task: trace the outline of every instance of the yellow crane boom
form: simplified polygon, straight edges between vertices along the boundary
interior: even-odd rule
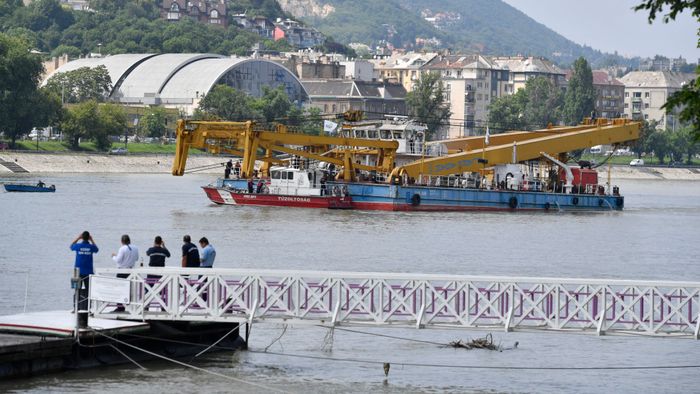
[[[468,144],[469,150],[440,157],[419,160],[410,164],[395,168],[392,173],[392,179],[398,176],[406,176],[417,179],[422,175],[428,175],[439,176],[479,171],[486,166],[532,160],[540,158],[542,152],[555,156],[559,154],[575,150],[603,144],[614,144],[638,139],[641,124],[630,122],[625,119],[617,119],[610,121],[599,119],[596,124],[554,129],[550,133],[545,130],[527,135],[520,132],[494,135],[490,137],[490,143],[487,147],[483,142],[484,136],[471,137],[465,141],[473,142]]]
[[[180,176],[184,174],[189,148],[205,148],[212,153],[229,153],[243,158],[241,172],[243,177],[253,176],[256,159],[265,162],[264,173],[269,169],[269,164],[282,162],[273,156],[273,152],[284,153],[335,164],[343,167],[344,180],[351,181],[356,169],[371,171],[388,172],[392,170],[399,142],[393,141],[325,136],[318,136],[288,132],[286,126],[278,125],[276,131],[262,130],[254,130],[254,122],[231,122],[178,120],[176,142],[176,152],[172,169],[172,175]],[[354,153],[372,149],[377,155],[377,166],[362,165],[353,162]],[[258,150],[265,150],[264,156],[258,156]],[[334,149],[333,155],[323,155],[332,149]]]

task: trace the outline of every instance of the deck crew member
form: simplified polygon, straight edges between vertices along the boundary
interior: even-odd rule
[[[122,245],[116,254],[112,252],[112,257],[119,269],[130,269],[134,267],[138,259],[139,254],[137,246],[131,245],[131,243],[129,235],[125,234],[121,236],[121,243]],[[127,273],[118,273],[116,277],[126,279],[130,275]],[[124,311],[124,306],[119,303],[114,311],[119,312]]]
[[[93,254],[98,253],[99,250],[93,239],[88,231],[84,231],[70,244],[70,249],[76,252],[75,263],[74,267],[79,269],[80,285],[80,302],[79,309],[83,310],[87,309],[87,297],[89,293],[89,276],[94,274],[93,261]]]
[[[191,242],[191,238],[188,234],[183,237],[182,255],[181,266],[183,267],[196,268],[200,267],[200,259],[198,250],[196,245]]]
[[[216,255],[216,252],[213,246],[211,245],[206,237],[202,237],[199,242],[201,248],[200,259],[200,267],[205,268],[212,268],[213,266]]]
[[[225,168],[225,179],[229,179],[233,166],[232,160],[230,160],[226,163]]]

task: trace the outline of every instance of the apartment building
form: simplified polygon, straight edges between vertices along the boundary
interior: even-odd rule
[[[419,79],[424,66],[432,60],[437,57],[437,53],[422,53],[411,52],[407,53],[396,53],[389,57],[376,59],[371,60],[374,65],[374,69],[378,74],[380,79],[388,82],[401,84],[407,92],[412,91],[414,83]]]
[[[443,134],[444,138],[455,138],[478,134],[485,130],[488,120],[489,106],[493,99],[509,93],[509,74],[508,70],[501,68],[489,58],[481,55],[450,55],[446,56],[437,56],[422,68],[425,72],[439,72],[445,85],[446,93],[446,100],[452,113],[449,125]]]
[[[181,0],[162,0],[160,5],[161,13],[161,17],[169,21],[175,22],[185,18],[191,18],[200,22],[226,26],[228,22],[227,17],[227,9],[225,0],[203,0],[199,1]]]
[[[665,71],[633,71],[619,79],[625,85],[624,100],[624,110],[625,116],[637,120],[658,121],[658,129],[675,129],[680,127],[677,117],[679,109],[669,114],[662,108],[671,94],[678,91],[686,84],[695,78],[695,74],[688,74]]]
[[[556,86],[563,87],[566,85],[565,72],[548,60],[543,58],[536,57],[512,56],[507,57],[495,57],[491,60],[500,68],[509,70],[509,81],[508,94],[512,94],[517,91],[524,88],[528,80],[537,77],[544,77],[550,79]]]

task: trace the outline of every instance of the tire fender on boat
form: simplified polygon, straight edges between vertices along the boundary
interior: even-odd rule
[[[416,193],[417,194],[413,194],[411,198],[411,205],[414,206],[419,206],[421,203],[421,197],[420,195]]]
[[[513,196],[509,198],[508,204],[511,209],[513,209],[517,208],[518,205],[518,201],[517,197]]]
[[[577,197],[573,197],[572,200],[572,204],[574,205],[578,205],[579,201],[579,198]]]
[[[551,204],[548,202],[547,201],[544,205],[544,209],[547,211],[551,208]]]

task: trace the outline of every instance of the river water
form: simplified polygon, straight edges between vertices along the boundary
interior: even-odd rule
[[[0,314],[57,309],[70,309],[73,254],[67,246],[82,230],[90,230],[100,249],[95,267],[113,267],[109,256],[118,249],[120,235],[127,232],[143,252],[159,234],[176,256],[184,233],[196,240],[205,235],[217,249],[216,267],[397,272],[506,276],[532,276],[700,281],[700,182],[618,180],[626,199],[624,212],[581,214],[559,213],[399,213],[218,206],[210,204],[199,187],[213,180],[210,175],[189,175],[179,178],[166,175],[46,175],[41,179],[58,187],[55,194],[0,193],[2,296],[0,300]],[[261,353],[284,330],[281,325],[259,324],[253,329],[250,352],[208,354],[195,363],[199,367],[272,388],[292,392],[562,392],[694,392],[700,382],[700,369],[577,371],[545,370],[485,370],[462,368],[471,365],[497,366],[578,367],[700,364],[700,341],[549,333],[493,332],[494,339],[508,347],[518,340],[518,349],[500,352],[455,350],[425,343],[385,337],[376,334],[443,343],[483,336],[486,332],[453,330],[386,328],[357,328],[363,333],[335,330],[331,351],[326,347],[326,328],[289,326],[280,340]],[[239,392],[268,391],[163,362],[150,362],[145,371],[129,366],[71,372],[0,384],[0,391],[57,392]],[[393,363],[388,379],[384,375],[381,362]],[[453,365],[448,369],[425,364]],[[27,178],[14,175],[3,180]],[[179,265],[178,257],[167,264]]]

